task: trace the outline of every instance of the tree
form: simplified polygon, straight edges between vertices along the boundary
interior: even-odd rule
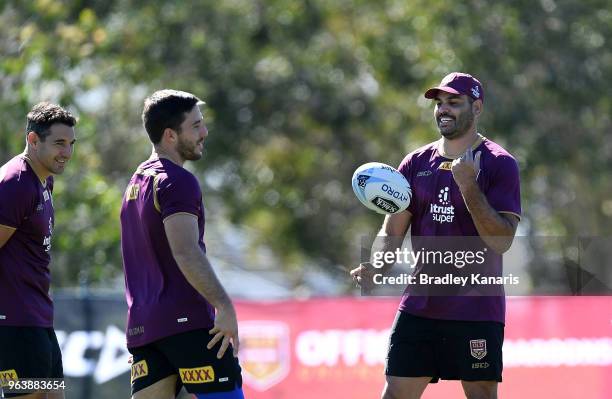
[[[611,34],[612,16],[604,1],[472,1],[465,3],[412,1],[250,1],[148,2],[124,0],[62,3],[51,1],[5,4],[0,13],[2,108],[0,151],[5,159],[22,146],[21,121],[31,104],[45,97],[75,106],[81,117],[76,157],[65,176],[58,180],[58,220],[55,264],[65,284],[75,283],[82,268],[94,283],[108,276],[119,276],[120,264],[117,216],[121,193],[132,171],[150,150],[139,120],[143,98],[155,89],[170,87],[192,91],[208,102],[204,113],[210,129],[205,162],[190,164],[203,181],[205,197],[223,204],[230,221],[257,231],[256,245],[267,245],[278,254],[284,267],[298,277],[305,262],[315,262],[335,274],[357,261],[359,236],[372,234],[382,220],[359,205],[351,192],[349,179],[357,165],[374,160],[397,165],[406,153],[436,138],[430,103],[422,98],[423,91],[451,70],[466,70],[483,80],[487,97],[483,131],[515,153],[521,165],[525,232],[529,235],[569,236],[611,233],[612,195],[607,179],[612,149],[603,136],[610,128],[610,100],[602,92],[602,83],[611,80],[612,54],[605,45]]]

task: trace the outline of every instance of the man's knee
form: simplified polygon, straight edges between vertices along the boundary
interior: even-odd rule
[[[497,381],[462,381],[463,389],[467,399],[497,399]]]
[[[383,391],[382,399],[419,399],[430,381],[431,381],[431,377],[401,377],[387,376],[385,387]]]

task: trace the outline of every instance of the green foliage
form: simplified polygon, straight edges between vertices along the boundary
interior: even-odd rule
[[[612,143],[603,135],[611,129],[611,102],[604,89],[612,77],[612,55],[608,41],[612,34],[612,14],[606,1],[449,1],[354,0],[260,1],[233,0],[188,2],[119,0],[94,2],[39,0],[31,2],[12,2],[0,7],[0,110],[0,153],[4,160],[22,149],[24,116],[32,104],[45,98],[72,105],[79,113],[77,154],[66,174],[57,179],[58,226],[54,246],[54,261],[63,285],[76,282],[81,274],[96,283],[120,271],[118,216],[121,193],[135,166],[147,156],[150,148],[139,121],[143,97],[158,88],[169,87],[195,92],[208,103],[205,114],[210,130],[205,161],[192,165],[204,183],[205,196],[222,198],[232,222],[248,226],[259,233],[257,244],[270,246],[282,259],[288,270],[301,267],[307,258],[326,266],[355,262],[358,237],[374,232],[381,220],[356,202],[348,183],[354,169],[364,162],[376,160],[397,165],[407,152],[436,138],[430,103],[421,97],[424,90],[452,70],[466,70],[483,80],[487,96],[482,131],[517,155],[521,165],[526,232],[546,235],[611,234],[612,190],[607,178],[612,158]]]

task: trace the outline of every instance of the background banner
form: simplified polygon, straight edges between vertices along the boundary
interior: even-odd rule
[[[389,330],[399,302],[397,298],[327,298],[300,301],[294,300],[274,302],[236,301],[240,323],[241,345],[240,359],[242,364],[246,397],[251,399],[352,398],[378,398],[384,383],[384,365]],[[504,352],[504,381],[500,386],[500,397],[573,399],[577,398],[602,399],[612,397],[612,299],[608,297],[530,297],[508,299]],[[84,297],[57,295],[56,300],[56,328],[62,349],[68,388],[67,398],[114,398],[129,395],[129,365],[123,330],[125,323],[125,304],[121,297]],[[425,399],[460,397],[462,388],[458,382],[441,381],[437,384],[431,384],[424,395]]]

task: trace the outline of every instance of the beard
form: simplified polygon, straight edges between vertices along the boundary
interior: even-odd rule
[[[196,148],[201,142],[192,143],[179,139],[177,146],[177,151],[181,158],[185,160],[193,161],[198,160],[202,158],[202,153],[197,152]]]
[[[438,121],[438,128],[442,136],[448,139],[453,139],[458,138],[466,134],[470,128],[473,124],[475,118],[473,113],[470,108],[468,110],[461,112],[454,122],[452,126],[445,128],[441,128]]]

